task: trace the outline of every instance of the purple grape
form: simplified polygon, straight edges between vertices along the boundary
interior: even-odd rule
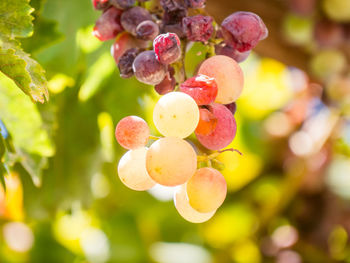
[[[156,85],[160,83],[164,78],[166,74],[166,66],[162,64],[157,60],[156,55],[154,51],[142,51],[136,58],[133,63],[133,70],[136,78],[141,82],[151,85]]]
[[[170,11],[166,11],[164,12],[162,29],[162,33],[168,33],[168,32],[177,34],[178,37],[183,38],[185,37],[185,33],[183,32],[182,23],[183,18],[187,16],[187,10],[185,9],[178,9],[180,10]]]
[[[185,4],[184,0],[160,0],[160,3],[164,10],[167,11],[174,11],[184,9],[186,9],[186,2]]]
[[[177,35],[173,33],[165,33],[167,34],[162,34],[156,37],[153,42],[154,52],[155,50],[156,57],[161,63],[167,65],[176,62],[181,56],[181,46],[180,41]]]
[[[136,36],[136,29],[139,24],[144,21],[148,20],[152,20],[152,18],[149,12],[145,9],[141,7],[136,6],[129,9],[123,12],[121,16],[121,23],[125,30],[135,36]]]
[[[216,55],[224,55],[232,58],[233,59],[238,63],[242,62],[245,60],[246,60],[250,53],[250,51],[242,52],[240,52],[232,47],[224,43],[221,43],[215,46],[215,51]]]
[[[213,22],[213,18],[209,16],[197,15],[196,16],[188,17],[183,18],[183,31],[184,31],[186,35],[188,40],[193,41],[198,41],[205,42],[209,40],[214,30],[212,23]]]
[[[109,0],[110,4],[120,9],[124,10],[129,8],[133,6],[134,6],[135,2],[135,0]]]
[[[176,85],[176,81],[174,77],[174,72],[175,74],[174,68],[170,67],[164,79],[159,84],[155,85],[155,90],[158,94],[163,95],[170,92],[174,90]]]
[[[108,0],[92,0],[93,5],[96,10],[103,10],[107,9],[110,5]]]
[[[187,7],[192,8],[204,8],[205,6],[205,0],[185,0]]]
[[[225,18],[221,25],[222,27],[222,33],[226,44],[230,45],[240,52],[248,51],[252,49],[257,45],[259,41],[266,38],[268,34],[268,30],[262,20],[259,16],[253,13],[249,12],[236,12]]]
[[[99,40],[104,41],[109,40],[115,38],[118,34],[119,33],[123,31],[122,25],[120,23],[120,16],[122,12],[122,11],[112,6],[113,7],[111,7],[105,11],[103,13],[96,22],[93,32],[93,35],[97,37]]]
[[[121,78],[129,78],[133,76],[133,69],[132,67],[133,63],[139,52],[139,49],[137,48],[133,48],[129,49],[120,57],[118,65],[119,70]]]
[[[142,22],[137,26],[136,31],[136,36],[138,39],[147,40],[153,40],[159,33],[159,27],[155,22],[148,20]]]
[[[225,105],[227,109],[228,108],[231,112],[233,116],[234,115],[236,111],[237,108],[236,103],[237,102],[232,102],[234,103],[227,104]]]

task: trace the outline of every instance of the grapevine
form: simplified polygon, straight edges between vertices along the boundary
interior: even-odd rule
[[[174,197],[175,206],[180,215],[189,222],[198,223],[209,220],[224,201],[227,193],[227,185],[224,177],[221,173],[216,158],[235,139],[237,126],[235,118],[236,102],[242,92],[244,84],[243,72],[238,63],[244,61],[255,46],[268,35],[268,30],[259,16],[253,13],[240,11],[230,15],[219,25],[205,12],[205,0],[160,0],[159,4],[153,1],[115,0],[93,0],[94,9],[103,11],[94,28],[93,33],[100,41],[115,40],[111,50],[122,78],[129,78],[133,76],[140,82],[153,86],[160,97],[153,110],[153,121],[157,129],[164,137],[158,138],[150,134],[149,126],[142,118],[135,116],[128,116],[119,121],[116,127],[115,136],[120,145],[128,150],[121,158],[118,165],[118,176],[128,188],[139,191],[147,190],[157,185],[177,187]],[[195,76],[188,79],[184,61],[188,47],[193,42],[201,42],[207,46],[206,59],[199,65]],[[191,136],[194,132],[196,139]]]

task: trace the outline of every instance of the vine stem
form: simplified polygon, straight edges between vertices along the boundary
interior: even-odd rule
[[[200,162],[207,162],[209,160],[216,159],[214,158],[218,157],[221,153],[229,151],[233,152],[237,152],[238,154],[243,155],[239,150],[231,148],[227,149],[225,149],[223,150],[217,151],[209,155],[203,154],[205,155],[199,155],[197,156],[197,160]]]

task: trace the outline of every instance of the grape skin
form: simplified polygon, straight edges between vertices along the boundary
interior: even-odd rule
[[[151,188],[156,184],[150,177],[147,172],[146,167],[146,156],[148,148],[147,147],[143,147],[134,150],[130,150],[122,156],[119,162],[118,167],[118,175],[123,184],[129,188],[138,191],[143,191],[147,190]]]
[[[174,137],[166,137],[158,140],[151,145],[146,156],[146,168],[151,178],[158,183],[165,186],[174,186],[184,184],[195,173],[197,166],[197,156],[193,148],[189,143],[182,139]]]
[[[201,213],[197,211],[190,206],[189,201],[187,197],[186,186],[186,184],[185,184],[181,186],[177,190],[174,195],[174,201],[175,207],[179,214],[186,220],[192,223],[202,223],[209,220],[211,218],[212,218],[216,211],[214,211],[207,213]]]
[[[216,118],[217,122],[215,128],[212,133],[206,135],[200,134],[195,131],[196,136],[199,142],[205,147],[212,150],[219,150],[224,148],[230,144],[234,138],[236,133],[236,123],[234,117],[229,109],[225,105],[219,104],[213,103],[215,104],[210,105],[210,112],[212,112]]]
[[[99,39],[99,40],[104,41],[112,39],[116,37],[123,29],[120,23],[121,10],[118,9],[114,7],[110,7],[102,14],[96,22],[93,32],[93,35]]]
[[[123,147],[127,149],[134,149],[145,146],[147,143],[150,135],[150,131],[147,123],[141,118],[137,116],[128,116],[119,121],[116,127],[115,136],[119,144]]]
[[[218,93],[215,102],[223,104],[229,104],[237,100],[241,93],[244,85],[243,73],[238,63],[231,58],[223,55],[216,55],[205,60],[201,65],[198,72],[199,74],[203,74],[214,78],[217,84],[218,88]]]
[[[124,29],[128,32],[135,36],[136,36],[136,29],[139,24],[144,21],[148,20],[152,20],[152,17],[149,12],[145,9],[141,7],[135,6],[123,12],[121,16],[121,23]]]
[[[221,206],[225,199],[227,191],[227,185],[224,176],[217,170],[213,168],[206,167],[198,169],[191,179],[187,182],[187,194],[189,201],[190,205],[196,210],[202,213],[206,213],[214,211]]]
[[[165,136],[170,136],[182,138],[188,137],[194,131],[198,124],[199,120],[199,111],[198,107],[196,103],[192,97],[184,93],[180,92],[171,92],[161,97],[155,106],[153,113],[153,120],[156,127],[161,134]]]
[[[151,85],[156,85],[160,83],[164,78],[166,74],[166,66],[160,63],[156,58],[155,52],[153,51],[144,51],[139,54],[134,61],[133,66],[133,70],[136,78],[141,82]]]
[[[215,79],[201,74],[186,80],[185,82],[180,85],[180,91],[185,93],[189,95],[195,100],[198,105],[207,105],[213,102],[214,102],[218,92],[217,83],[216,85]]]
[[[221,25],[222,27],[222,32],[226,43],[233,47],[240,52],[248,51],[252,49],[257,45],[259,41],[264,39],[268,36],[268,31],[266,27],[261,18],[257,15],[253,13],[249,12],[236,12],[225,18]]]

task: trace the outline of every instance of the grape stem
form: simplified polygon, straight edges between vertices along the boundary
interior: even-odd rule
[[[243,155],[239,150],[231,148],[227,149],[225,149],[223,150],[217,151],[209,155],[203,154],[205,155],[199,155],[197,156],[197,160],[200,162],[207,162],[209,159],[209,161],[214,159],[220,155],[221,153],[229,151],[233,152],[237,152],[238,154]]]

